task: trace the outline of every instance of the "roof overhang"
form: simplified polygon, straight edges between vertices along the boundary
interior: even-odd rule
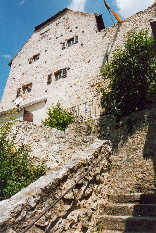
[[[44,102],[46,103],[47,99],[46,97],[41,97],[43,98],[39,98],[30,102],[22,104],[21,104],[19,108],[16,107],[7,109],[3,111],[0,111],[0,116],[5,115],[14,109],[17,109],[18,111],[19,112],[25,108],[30,106]]]
[[[40,29],[42,27],[48,23],[52,21],[56,18],[62,14],[67,11],[71,11],[69,10],[71,9],[65,8],[64,9],[60,11],[56,14],[45,21],[34,28],[34,31],[36,31]]]

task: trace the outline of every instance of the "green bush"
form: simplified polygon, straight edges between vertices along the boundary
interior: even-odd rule
[[[110,80],[109,88],[108,86],[107,91],[105,88],[101,89],[102,93],[101,104],[107,113],[112,114],[118,118],[119,118],[132,112],[143,109],[147,103],[148,98],[151,93],[156,93],[156,59],[154,51],[154,38],[150,37],[147,30],[139,32],[132,32],[128,34],[125,44],[123,49],[118,48],[114,51],[112,56],[112,60],[108,63],[102,68],[102,73],[103,77]]]
[[[59,130],[65,131],[65,130],[68,126],[70,124],[74,122],[74,117],[71,113],[66,110],[62,108],[61,107],[59,103],[54,107],[50,107],[48,110],[48,116],[43,122],[44,125],[48,127],[55,128]]]
[[[0,125],[0,200],[2,200],[10,197],[37,179],[44,174],[45,174],[45,168],[43,164],[36,166],[34,166],[32,162],[28,157],[30,151],[23,145],[17,148],[15,145],[15,139],[13,136],[10,140],[9,138],[9,134],[13,124],[13,121],[8,121]]]

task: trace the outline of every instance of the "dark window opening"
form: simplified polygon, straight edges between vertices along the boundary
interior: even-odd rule
[[[68,77],[67,76],[67,68],[63,68],[65,69],[62,69],[54,73],[55,77],[55,79],[56,81],[60,79]]]
[[[38,55],[34,55],[33,58],[34,61],[39,60],[39,55],[41,54],[36,54]]]
[[[97,15],[99,16],[96,16],[97,27],[99,32],[104,29],[105,29],[105,26],[103,20],[102,15]]]
[[[29,59],[28,60],[29,64],[31,64],[36,61],[40,59],[39,58],[40,54],[37,54],[35,55]]]
[[[69,47],[74,44],[74,37],[68,40],[67,41],[67,46]]]
[[[16,99],[17,98],[21,96],[21,88],[18,88],[17,91]]]
[[[62,71],[59,71],[55,72],[55,77],[56,81],[62,78]]]
[[[75,36],[75,44],[78,43],[78,36]]]
[[[73,45],[78,43],[78,36],[75,36],[69,39],[65,42],[62,43],[62,50],[64,50],[64,49],[72,46]]]
[[[48,76],[47,83],[49,86],[52,82],[52,74],[50,74]]]
[[[30,93],[32,89],[32,83],[27,83],[29,84],[25,84],[22,86],[23,94]]]
[[[63,69],[62,72],[62,77],[65,78],[67,77],[67,69]]]

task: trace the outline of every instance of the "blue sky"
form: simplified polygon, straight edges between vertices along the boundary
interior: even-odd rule
[[[110,16],[104,6],[103,0],[40,0],[0,0],[0,38],[0,99],[1,99],[3,92],[8,76],[10,68],[8,64],[12,57],[14,57],[24,44],[29,38],[33,31],[34,27],[38,25],[45,20],[55,14],[62,9],[66,7],[76,10],[79,10],[87,12],[95,12],[103,14],[104,21],[106,26],[110,26],[112,23]],[[152,4],[154,0],[106,0],[109,4],[114,10],[118,12],[121,17],[127,17],[137,12],[146,8]]]

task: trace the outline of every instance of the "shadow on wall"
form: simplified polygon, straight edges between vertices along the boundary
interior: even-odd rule
[[[146,160],[151,160],[153,164],[153,168],[151,166],[151,170],[153,169],[154,173],[153,181],[149,176],[146,181],[148,184],[144,186],[141,182],[141,180],[136,184],[135,191],[137,193],[142,193],[138,199],[132,200],[131,204],[134,203],[134,208],[131,216],[126,220],[124,232],[155,232],[156,226],[156,220],[151,218],[156,216],[156,206],[152,205],[156,203],[156,104],[154,104],[140,112],[133,113],[128,116],[123,118],[120,122],[116,123],[115,120],[108,115],[101,116],[99,120],[99,128],[100,138],[110,140],[112,144],[113,148],[113,152],[117,152],[128,140],[131,136],[141,130],[140,132],[144,131],[145,139],[145,143],[143,138],[140,137],[140,143],[144,143],[142,151],[142,158]],[[146,172],[146,167],[142,167],[145,177],[149,175]],[[138,145],[136,140],[136,147],[140,146]],[[139,132],[138,135],[139,138]],[[131,191],[134,192],[134,190]]]
[[[147,217],[152,217],[156,216],[156,207],[152,204],[156,204],[156,189],[152,189],[148,191],[147,191],[143,194],[140,197],[137,204],[134,207],[133,213],[133,217],[143,217],[142,221],[141,219],[139,223],[140,224],[136,224],[135,229],[141,232],[143,231],[146,232],[155,232],[156,226],[155,220],[150,219],[150,223]],[[146,140],[144,145],[143,154],[143,158],[146,159],[151,159],[153,163],[153,167],[155,174],[155,176],[153,182],[153,183],[156,188],[156,108],[155,108],[147,114],[148,126],[148,131],[146,136]],[[130,231],[132,228],[132,218],[131,218],[127,220],[125,231],[126,232]],[[151,204],[148,206],[143,204]]]
[[[112,144],[113,152],[118,152],[118,149],[126,143],[130,137],[138,131],[144,128],[148,128],[145,141],[143,152],[143,158],[147,160],[147,159],[151,159],[153,163],[153,167],[156,175],[156,104],[155,104],[141,111],[136,112],[124,117],[118,122],[110,115],[104,115],[99,118],[98,126],[99,136],[100,139],[110,140]]]
[[[134,200],[134,207],[132,215],[132,217],[127,219],[124,233],[135,231],[138,232],[149,232],[154,233],[156,228],[156,223],[155,219],[156,213],[156,208],[154,204],[155,202],[156,204],[156,192],[154,191],[153,193],[141,194],[139,200]],[[153,217],[155,218],[152,218]]]
[[[117,28],[111,43],[109,43],[108,42],[107,47],[105,51],[103,60],[101,68],[107,63],[110,55],[111,54],[116,41],[118,34],[120,31],[121,24],[119,22],[116,26]],[[105,37],[104,35],[103,37]]]

